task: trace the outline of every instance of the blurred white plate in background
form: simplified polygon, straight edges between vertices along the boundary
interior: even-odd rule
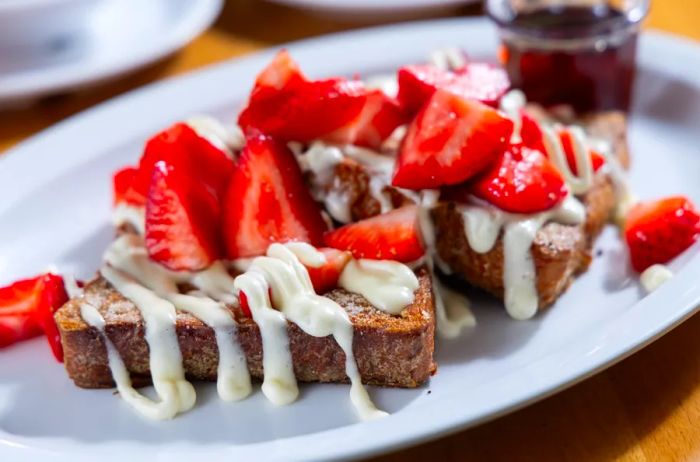
[[[40,97],[91,85],[137,69],[155,61],[181,48],[213,23],[221,9],[224,0],[8,0],[7,5],[0,1],[0,101],[0,107],[27,103]]]

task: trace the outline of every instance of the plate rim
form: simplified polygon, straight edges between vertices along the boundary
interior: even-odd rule
[[[674,313],[662,317],[647,328],[643,337],[623,331],[615,333],[618,347],[611,351],[599,350],[587,356],[585,367],[577,366],[574,371],[562,369],[555,380],[539,383],[526,397],[511,401],[511,405],[503,405],[479,418],[465,421],[462,414],[453,412],[446,414],[442,406],[443,418],[440,422],[417,428],[411,428],[400,434],[395,431],[378,439],[389,420],[352,425],[271,442],[249,444],[240,446],[223,445],[210,448],[213,454],[224,452],[260,455],[261,448],[265,447],[269,458],[288,456],[290,448],[303,451],[294,454],[305,459],[343,459],[364,457],[420,443],[476,425],[521,408],[571,386],[595,374],[646,346],[696,312],[700,307],[700,286],[694,284],[694,275],[700,273],[700,247],[696,246],[696,250],[681,272],[664,287],[633,305],[629,310],[652,306],[668,294],[681,291],[682,296]],[[26,140],[0,156],[0,195],[3,188],[3,180],[11,177],[8,171],[28,167],[42,157],[41,146],[57,138],[79,135],[81,126],[124,113],[130,106],[152,98],[154,93],[184,86],[196,86],[196,82],[214,77],[228,66],[264,62],[280,45],[248,56],[216,64],[182,76],[157,82],[132,91],[75,115]],[[413,29],[471,27],[477,31],[488,23],[482,18],[469,19],[457,18],[415,22],[334,34],[287,44],[291,50],[312,47],[321,41],[336,41],[350,40],[355,34],[370,35],[392,34]],[[673,53],[689,53],[700,57],[700,46],[693,41],[663,33],[647,33],[644,37],[645,44],[658,48],[674,47]],[[13,437],[0,428],[0,450],[12,451]],[[348,444],[338,445],[341,439],[365,441],[372,441],[358,448]],[[176,456],[188,447],[173,445],[168,447],[168,454]],[[96,447],[71,441],[70,449],[88,449],[94,451]],[[10,205],[19,203],[36,189],[30,188],[20,197],[7,201]],[[85,160],[79,156],[72,162],[67,162],[66,171]],[[682,65],[669,68],[669,73],[680,72],[680,77],[692,78],[679,70]],[[690,81],[700,90],[700,77],[693,77]],[[548,362],[556,353],[540,358],[539,362]],[[614,324],[620,324],[627,316],[620,316]],[[35,447],[31,449],[44,453],[47,449]],[[615,325],[606,326],[606,331],[614,331]],[[0,203],[0,216],[7,209]],[[406,409],[401,413],[412,413],[416,409]],[[61,174],[54,171],[50,179]],[[38,185],[44,184],[39,174]],[[200,455],[202,448],[194,446]],[[181,458],[190,457],[189,452]],[[318,444],[303,444],[312,441]]]

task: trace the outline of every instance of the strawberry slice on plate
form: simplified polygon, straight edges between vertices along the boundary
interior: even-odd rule
[[[497,107],[499,100],[510,89],[510,82],[505,71],[499,67],[485,63],[472,62],[454,71],[440,69],[433,65],[414,65],[401,68],[398,72],[399,91],[397,98],[404,109],[410,113],[416,113],[429,99],[436,90],[440,89],[464,98],[474,99],[493,107]]]
[[[446,188],[443,192],[445,198],[459,202],[468,202],[470,195],[480,198],[507,212],[528,214],[540,212],[550,209],[562,201],[568,193],[568,189],[561,174],[545,155],[540,152],[521,145],[512,145],[502,152],[498,160],[487,171],[471,182],[451,188]]]
[[[306,78],[286,51],[281,51],[258,77],[247,106],[239,115],[239,125],[247,132],[253,130],[273,136],[281,140],[307,142],[318,139],[336,143],[351,143],[376,147],[393,132],[396,127],[405,122],[405,117],[397,103],[378,90],[368,90],[362,82],[337,78],[311,81]]]
[[[219,231],[221,211],[217,198],[205,183],[164,161],[159,161],[154,166],[151,185],[147,197],[145,228],[145,242],[150,258],[175,271],[183,270],[192,271],[204,269],[222,256]]]
[[[176,168],[202,181],[219,197],[224,193],[235,164],[229,155],[198,134],[195,130],[185,123],[178,123],[152,137],[147,143],[139,165],[139,171],[134,186],[135,190],[145,197],[148,193],[152,178],[155,164],[160,161],[167,161],[168,165]]]
[[[624,230],[625,239],[629,249],[632,265],[636,271],[641,272],[652,265],[666,263],[681,253],[693,244],[700,235],[700,215],[691,202],[685,196],[674,196],[655,201],[640,203],[633,207],[627,215]]]
[[[137,167],[127,166],[114,173],[113,178],[113,205],[123,204],[121,203],[137,206],[141,206],[145,205],[146,200],[145,196],[139,193],[134,186],[137,178],[139,170]]]
[[[258,134],[248,137],[247,143],[240,156],[224,200],[224,217],[223,221],[224,237],[228,258],[233,259],[263,255],[270,244],[276,242],[301,241],[317,245],[322,243],[326,224],[322,217],[321,212],[305,185],[302,173],[292,153],[286,145],[265,135]]]
[[[8,286],[0,288],[0,348],[27,339],[46,333],[48,341],[54,355],[58,361],[63,362],[63,352],[57,327],[53,315],[57,309],[65,303],[68,299],[61,276],[48,273],[37,277],[18,281]]]
[[[432,189],[465,181],[481,172],[496,160],[510,138],[513,130],[513,123],[497,111],[477,101],[463,98],[439,89],[432,96],[428,102],[411,124],[401,147],[392,182],[394,186],[410,189]]]
[[[317,294],[324,294],[337,287],[340,276],[348,262],[351,260],[352,256],[349,252],[339,250],[332,248],[320,248],[319,251],[323,253],[326,260],[325,264],[319,267],[306,267],[314,288]]]
[[[572,132],[565,128],[564,128],[557,131],[559,139],[567,160],[569,167],[574,175],[578,175],[578,167],[576,163],[576,159],[574,147],[574,138]],[[601,154],[594,150],[589,150],[593,171],[596,172],[602,167],[605,162],[605,158]]]
[[[354,258],[361,258],[383,260],[392,260],[406,263],[415,261],[424,255],[424,251],[418,227],[417,209],[416,205],[410,205],[367,219],[346,225],[325,234],[326,245],[330,247],[351,252]]]

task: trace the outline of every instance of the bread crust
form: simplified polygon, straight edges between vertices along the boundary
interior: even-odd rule
[[[425,382],[436,369],[433,358],[435,331],[435,322],[431,281],[424,268],[417,272],[420,284],[413,303],[397,316],[386,314],[373,307],[361,296],[337,288],[325,295],[337,302],[347,311],[354,328],[353,350],[363,383],[394,387],[416,387]],[[105,320],[105,333],[120,354],[135,385],[144,385],[150,382],[149,363],[149,349],[144,337],[144,322],[137,307],[112,288],[100,275],[86,286],[83,297],[71,300],[56,312],[55,317],[61,335],[67,372],[78,386],[86,388],[106,388],[114,386],[108,362],[104,339],[97,329],[86,324],[80,314],[81,303],[88,303],[97,308]],[[298,380],[304,382],[347,382],[344,353],[331,336],[319,338],[308,335],[293,323],[288,322],[288,331],[295,374]],[[178,312],[176,330],[187,378],[194,380],[215,381],[217,376],[218,350],[213,330],[198,319],[184,312]],[[238,323],[238,339],[245,353],[251,375],[255,378],[263,378],[261,337],[257,325],[234,307],[228,308]]]

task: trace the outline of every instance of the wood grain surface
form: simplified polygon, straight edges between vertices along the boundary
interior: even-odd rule
[[[613,367],[555,396],[489,423],[431,442],[373,459],[377,462],[412,460],[467,461],[596,461],[601,460],[632,461],[667,461],[700,460],[700,315],[697,315],[656,342]],[[230,0],[215,26],[178,53],[144,70],[96,88],[86,89],[74,94],[53,96],[32,107],[0,112],[0,153],[16,143],[81,110],[136,87],[209,64],[288,41],[362,26],[366,23],[331,20],[288,8],[253,0]],[[654,0],[647,26],[700,40],[700,0]],[[445,15],[474,15],[480,13],[480,6],[467,6]],[[463,406],[470,405],[466,395]]]

